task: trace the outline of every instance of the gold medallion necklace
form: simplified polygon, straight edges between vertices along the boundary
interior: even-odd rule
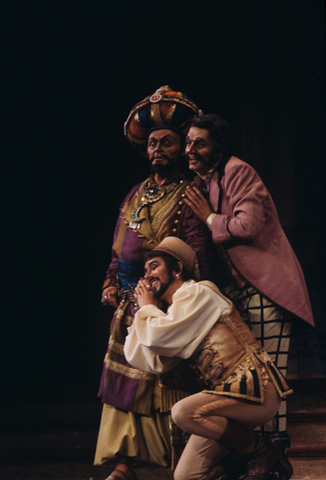
[[[139,214],[142,208],[147,205],[152,204],[156,202],[162,198],[166,193],[170,193],[175,187],[177,183],[174,183],[165,191],[162,185],[154,184],[148,181],[145,188],[141,198],[141,202],[133,211],[131,215],[131,219],[128,225],[131,228],[135,230],[140,228],[140,224],[144,221],[146,217],[140,217]]]

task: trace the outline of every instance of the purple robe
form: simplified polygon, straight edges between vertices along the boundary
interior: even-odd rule
[[[105,358],[99,394],[103,402],[124,410],[147,415],[151,412],[153,390],[155,376],[134,368],[126,361],[123,352],[124,341],[127,334],[127,328],[132,322],[135,312],[132,303],[127,298],[121,302],[114,315],[111,325],[111,333],[107,353]],[[182,188],[178,185],[180,191],[176,194],[170,189],[171,200],[165,216],[161,220],[167,224],[166,235],[174,235],[180,238],[190,245],[196,253],[202,278],[207,274],[212,256],[212,252],[209,246],[209,233],[206,225],[200,221],[183,201],[185,186],[191,182],[182,179]],[[118,277],[118,259],[130,261],[144,260],[147,252],[152,250],[163,238],[158,238],[153,241],[140,234],[138,230],[130,228],[127,224],[126,217],[130,217],[128,203],[140,195],[141,184],[137,184],[129,193],[120,207],[120,215],[115,229],[111,263],[108,269],[104,286],[115,285]],[[147,205],[148,211],[145,221],[156,221],[151,216],[151,205]],[[155,203],[158,208],[160,200]]]

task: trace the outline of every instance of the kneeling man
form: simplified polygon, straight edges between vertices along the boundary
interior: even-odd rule
[[[212,282],[197,282],[193,280],[196,264],[196,255],[190,247],[177,237],[167,237],[147,255],[144,278],[139,281],[135,291],[139,308],[125,342],[124,352],[127,359],[134,367],[148,372],[160,374],[169,370],[183,359],[188,359],[204,383],[202,391],[178,402],[172,409],[172,418],[179,427],[192,435],[186,446],[175,472],[175,478],[210,479],[221,473],[220,461],[230,449],[246,456],[247,470],[246,480],[256,477],[265,480],[272,469],[278,471],[283,480],[290,479],[293,470],[282,449],[254,431],[255,427],[270,420],[278,410],[281,399],[292,392],[268,355],[258,343],[234,307],[231,301],[222,295]],[[169,305],[166,313],[159,308],[159,301],[164,301]]]

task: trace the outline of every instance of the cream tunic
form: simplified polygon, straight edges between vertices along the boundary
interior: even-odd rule
[[[220,317],[230,310],[230,303],[216,293],[209,287],[191,280],[183,283],[173,296],[172,303],[166,314],[154,305],[146,305],[137,311],[133,324],[128,329],[128,335],[125,342],[124,353],[127,360],[134,367],[150,373],[163,373],[175,366],[180,360],[189,358],[205,338]]]

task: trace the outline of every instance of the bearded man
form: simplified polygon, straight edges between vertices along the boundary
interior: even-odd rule
[[[196,186],[187,190],[187,203],[201,220],[207,224],[228,272],[231,283],[226,292],[246,320],[255,337],[270,355],[285,378],[287,373],[287,364],[292,321],[298,321],[298,317],[313,326],[314,322],[308,294],[302,270],[281,226],[276,209],[270,194],[255,170],[249,165],[236,157],[232,156],[232,138],[230,126],[223,118],[209,113],[193,121],[186,140],[186,151],[190,169],[197,173]],[[279,414],[267,425],[263,426],[263,430],[270,432],[286,432],[286,403],[282,402]]]
[[[184,140],[190,124],[199,113],[197,106],[180,92],[174,92],[167,85],[138,103],[131,111],[125,124],[125,132],[132,145],[151,162],[151,176],[133,188],[122,203],[113,241],[112,258],[103,287],[102,298],[103,304],[117,307],[112,321],[108,349],[105,358],[99,395],[104,403],[94,463],[98,465],[114,461],[118,463],[109,479],[134,479],[132,463],[147,462],[154,465],[168,466],[170,454],[170,441],[169,412],[174,402],[185,396],[185,392],[177,389],[165,399],[168,390],[160,388],[159,380],[156,376],[132,367],[126,360],[123,351],[127,328],[132,322],[137,306],[134,294],[134,286],[143,274],[145,255],[161,242],[166,236],[171,235],[182,238],[197,253],[200,269],[203,277],[208,270],[209,262],[206,246],[208,229],[195,215],[184,201],[186,188],[190,183],[181,173],[179,163],[184,153]]]
[[[255,427],[270,420],[276,413],[283,398],[292,392],[266,352],[258,343],[229,299],[223,296],[214,284],[208,281],[195,282],[192,278],[195,255],[191,248],[178,238],[168,236],[146,257],[145,276],[138,282],[135,292],[139,307],[133,325],[129,327],[124,349],[126,357],[131,364],[147,372],[156,373],[167,372],[183,359],[190,359],[193,368],[202,380],[202,387],[200,392],[183,399],[174,405],[171,414],[176,424],[191,435],[174,473],[174,480],[213,480],[223,474],[225,468],[229,479],[239,478],[244,473],[244,480],[266,480],[272,470],[277,471],[283,480],[289,480],[293,471],[291,464],[278,444],[254,431]],[[238,473],[230,472],[223,460],[229,449],[238,456],[234,461]],[[166,313],[159,308],[159,302],[163,298],[169,306]],[[244,462],[243,471],[239,471],[239,455]]]

